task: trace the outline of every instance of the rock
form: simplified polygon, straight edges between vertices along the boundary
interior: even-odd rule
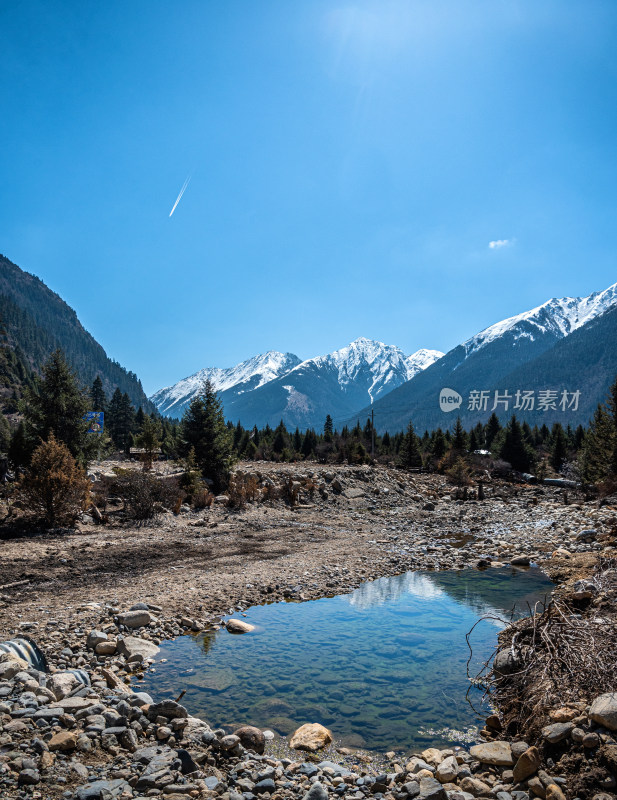
[[[453,782],[458,774],[458,767],[456,759],[454,756],[448,756],[439,765],[436,770],[435,776],[441,784]]]
[[[151,642],[140,638],[129,636],[119,637],[117,643],[117,649],[120,654],[125,656],[127,661],[138,660],[144,660],[152,658],[159,653],[160,648]]]
[[[521,741],[511,742],[511,748],[512,754],[514,759],[518,759],[525,751],[529,749],[528,743]]]
[[[617,693],[606,693],[595,698],[591,705],[589,715],[592,720],[610,730],[617,730]]]
[[[525,780],[530,776],[536,773],[540,766],[541,760],[539,752],[536,747],[529,747],[518,759],[513,770],[513,779],[515,783],[519,783]]]
[[[222,737],[219,741],[220,746],[222,750],[227,751],[233,750],[240,742],[240,738],[234,734],[230,734]]]
[[[241,634],[253,631],[256,627],[239,619],[231,618],[225,624],[227,631],[234,634]]]
[[[532,795],[532,796],[541,798],[541,800],[545,800],[546,794],[546,788],[542,782],[539,777],[536,776],[529,779],[527,783],[528,788]]]
[[[47,687],[53,694],[56,700],[58,701],[69,696],[74,689],[82,684],[77,678],[74,673],[66,671],[54,673],[47,681]]]
[[[575,726],[572,722],[567,722],[563,723],[554,723],[543,728],[541,732],[544,739],[551,744],[557,743],[568,737]]]
[[[470,748],[470,753],[473,758],[485,764],[489,764],[499,766],[512,766],[514,763],[510,743],[506,741],[495,741],[476,745]]]
[[[264,753],[266,738],[260,729],[253,726],[243,726],[234,731],[234,735],[238,738],[243,747],[249,750],[251,750],[260,755]]]
[[[509,561],[512,566],[529,566],[531,562],[530,557],[524,555],[516,556]]]
[[[94,650],[99,643],[106,641],[108,637],[106,633],[96,630],[92,630],[89,634],[86,641],[86,645],[88,649]]]
[[[232,671],[229,667],[223,667],[209,666],[206,670],[202,670],[198,673],[187,677],[186,682],[189,686],[207,690],[218,693],[224,691],[232,685],[235,681],[234,675]]]
[[[188,751],[182,748],[178,748],[177,751],[178,758],[181,763],[181,772],[185,775],[189,775],[197,772],[199,768]]]
[[[69,713],[71,714],[81,710],[89,708],[98,702],[98,698],[84,698],[76,696],[71,697],[67,697],[53,703],[48,707],[51,709],[62,709],[65,713]]]
[[[24,769],[19,773],[18,778],[18,785],[35,785],[39,783],[41,779],[40,774],[36,769]]]
[[[97,655],[115,655],[117,648],[117,641],[112,639],[100,642],[95,646],[94,650]]]
[[[436,748],[429,748],[424,750],[421,754],[424,761],[433,766],[436,767],[441,763],[442,759],[441,751]]]
[[[521,666],[519,658],[515,656],[509,648],[498,651],[493,662],[493,671],[499,675],[508,675],[517,671]]]
[[[290,748],[298,750],[302,750],[310,752],[315,752],[320,749],[331,743],[333,738],[331,732],[319,723],[308,723],[303,725],[295,731],[290,741]]]
[[[579,542],[588,543],[596,541],[597,535],[596,530],[592,529],[583,530],[576,535],[576,541]]]
[[[149,720],[154,721],[157,717],[161,716],[167,719],[184,719],[188,718],[188,712],[186,708],[175,701],[169,700],[164,700],[164,701],[150,705],[147,711],[147,716]]]
[[[273,794],[276,789],[276,784],[272,778],[266,778],[256,783],[252,791],[257,795],[266,793]]]
[[[134,611],[128,611],[118,615],[118,622],[126,627],[133,629],[147,626],[156,619],[151,615],[149,611],[143,610],[136,610]]]
[[[579,580],[574,583],[572,597],[577,600],[582,600],[591,599],[594,595],[598,593],[598,588],[594,582],[589,580]]]
[[[420,792],[418,796],[421,800],[448,800],[448,794],[439,781],[432,777],[424,777],[420,779]]]
[[[552,552],[552,558],[563,558],[567,559],[571,558],[571,552],[566,549],[561,547]]]
[[[318,781],[313,784],[309,790],[304,796],[303,800],[327,800],[328,796],[328,793],[324,786]]]
[[[561,707],[551,710],[549,714],[550,719],[554,722],[567,722],[571,721],[575,717],[579,715],[579,711],[576,709],[565,707]]]
[[[8,660],[0,663],[0,680],[10,680],[22,670],[28,667],[27,662],[19,663],[23,660],[19,659],[19,661]]]
[[[566,800],[563,792],[557,784],[551,783],[546,788],[546,795],[545,793],[546,800]]]
[[[114,780],[100,780],[78,787],[75,792],[74,796],[75,800],[112,800],[112,798],[118,798],[127,790],[131,791],[129,785],[124,779],[116,779]]]
[[[459,786],[461,790],[470,794],[476,797],[488,797],[492,796],[492,791],[489,785],[478,779],[471,778],[466,776],[459,781]]]
[[[360,498],[365,496],[365,491],[359,488],[347,488],[342,492],[343,496],[349,499],[355,499]]]
[[[74,749],[77,744],[77,735],[68,731],[60,731],[52,736],[48,743],[47,742],[50,751],[62,751],[62,752]]]

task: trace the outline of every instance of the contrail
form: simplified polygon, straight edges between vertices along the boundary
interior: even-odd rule
[[[182,197],[192,177],[192,172],[187,178],[184,183],[176,200],[168,217],[172,216]]]

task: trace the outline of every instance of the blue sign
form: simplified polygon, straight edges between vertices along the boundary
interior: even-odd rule
[[[86,413],[84,418],[88,421],[89,425],[87,433],[101,434],[103,432],[104,422],[104,412],[100,411],[92,411]]]

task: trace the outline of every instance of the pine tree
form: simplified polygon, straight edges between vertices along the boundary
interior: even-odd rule
[[[224,420],[222,405],[211,382],[206,381],[200,394],[192,400],[182,420],[182,434],[185,447],[187,451],[194,446],[196,462],[204,477],[213,481],[215,491],[220,491],[226,484],[233,461],[232,452],[232,438]]]
[[[534,454],[532,449],[525,443],[523,435],[522,428],[514,415],[506,427],[504,439],[500,454],[501,458],[511,464],[512,468],[521,472],[527,472],[531,469],[534,459]]]
[[[104,412],[107,410],[108,400],[104,390],[102,381],[100,376],[98,374],[93,383],[90,392],[90,402],[93,411],[100,411]]]
[[[460,417],[457,417],[454,429],[452,441],[452,449],[461,454],[467,450],[467,437],[462,425]]]
[[[274,432],[274,436],[272,444],[272,448],[274,452],[280,455],[287,446],[288,448],[289,440],[286,428],[282,419]]]
[[[333,422],[332,417],[328,414],[325,421],[324,426],[324,440],[327,442],[331,442],[333,435]]]
[[[11,428],[9,422],[3,413],[0,411],[0,453],[6,454],[10,446],[12,435]]]
[[[594,416],[586,433],[580,459],[582,476],[586,483],[594,483],[604,480],[611,472],[613,454],[616,443],[614,426],[612,416],[606,407],[600,403],[595,411]]]
[[[23,403],[24,430],[31,452],[42,442],[48,440],[52,433],[56,440],[66,445],[72,455],[80,464],[85,465],[96,449],[98,443],[96,437],[88,434],[88,423],[85,419],[85,415],[89,408],[89,398],[79,387],[74,373],[69,367],[61,351],[56,350],[42,369],[42,377],[36,379],[34,388],[26,390]]]
[[[116,388],[109,404],[107,416],[107,428],[114,444],[118,448],[126,451],[130,447],[131,435],[135,432],[136,426],[135,412],[127,393],[122,394],[119,388]]]
[[[144,415],[140,433],[136,439],[137,446],[144,449],[144,456],[143,460],[145,469],[151,469],[154,458],[161,445],[162,429],[161,424],[159,420],[149,415]]]
[[[551,436],[552,442],[551,458],[550,461],[552,467],[558,472],[560,471],[567,456],[567,441],[561,424],[555,423],[553,427]]]
[[[447,448],[447,444],[442,429],[438,428],[434,436],[432,444],[432,453],[435,458],[440,459],[444,456]]]
[[[493,411],[485,427],[485,440],[486,448],[490,450],[494,440],[501,430],[502,427],[496,414]]]
[[[411,420],[408,424],[400,451],[400,462],[403,467],[409,469],[416,469],[422,467],[422,457],[420,452],[418,440]]]

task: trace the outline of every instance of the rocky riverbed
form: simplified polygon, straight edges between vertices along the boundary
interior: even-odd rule
[[[379,760],[331,746],[327,757],[292,751],[276,758],[269,742],[260,756],[261,745],[216,727],[225,720],[195,720],[182,706],[131,691],[131,675],[144,669],[162,639],[220,624],[220,616],[262,601],[290,597],[301,600],[346,591],[369,579],[412,569],[446,569],[535,560],[569,592],[575,581],[590,576],[599,557],[614,555],[617,518],[614,506],[569,495],[567,505],[562,490],[486,482],[483,499],[460,499],[441,477],[408,474],[383,468],[251,465],[262,485],[270,485],[268,499],[231,512],[221,500],[210,509],[162,514],[154,524],[137,528],[119,520],[100,527],[86,516],[77,530],[4,541],[0,618],[0,640],[24,633],[33,637],[48,657],[48,674],[0,655],[0,789],[3,797],[57,798],[169,797],[305,797],[315,800],[338,794],[348,797],[449,798],[495,797],[499,800],[570,797],[568,765],[551,757],[551,746],[589,754],[598,779],[579,792],[581,798],[614,791],[613,716],[596,717],[590,697],[549,723],[569,727],[558,742],[501,742],[496,721],[483,751],[454,749],[411,754],[393,753]],[[79,684],[68,669],[83,669],[91,685]],[[523,763],[536,767],[522,778]],[[292,506],[286,492],[294,481]]]

